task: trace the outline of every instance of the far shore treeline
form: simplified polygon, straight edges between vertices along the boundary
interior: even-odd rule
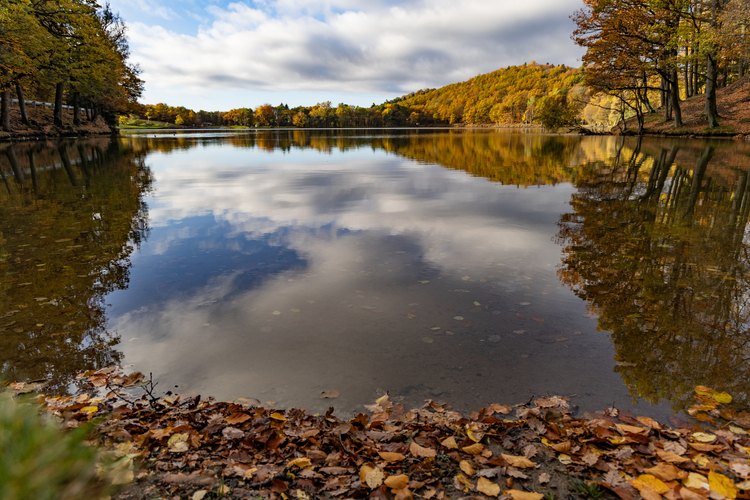
[[[116,124],[116,113],[128,113],[142,92],[143,82],[139,77],[139,68],[128,63],[129,50],[125,23],[111,9],[108,3],[102,5],[92,0],[3,0],[0,4],[0,94],[2,101],[0,124],[5,132],[11,132],[11,104],[20,112],[20,122],[27,127],[33,126],[25,105],[26,99],[54,103],[53,122],[58,128],[69,124],[63,124],[63,103],[73,107],[73,126],[79,126],[82,109],[89,121],[94,121],[99,115],[112,124]],[[19,103],[11,103],[11,99],[17,99]]]
[[[229,111],[199,111],[163,104],[138,104],[143,85],[137,66],[129,64],[125,24],[111,9],[92,0],[6,0],[0,4],[0,88],[3,130],[10,131],[10,95],[14,91],[20,102],[21,121],[30,126],[23,107],[24,98],[55,103],[54,124],[63,128],[63,102],[75,108],[72,120],[76,126],[81,105],[94,115],[107,115],[113,125],[116,113],[121,127],[202,127],[209,126],[282,127],[353,127],[473,125],[542,125],[548,128],[584,126],[608,130],[615,126],[624,127],[631,117],[641,133],[645,124],[664,119],[678,132],[684,127],[680,102],[698,96],[705,102],[702,118],[706,129],[722,130],[716,102],[716,90],[745,78],[750,58],[750,1],[738,0],[583,0],[581,9],[570,15],[576,26],[571,38],[586,50],[581,68],[532,62],[501,69],[437,89],[423,89],[367,108],[329,101],[291,108],[286,104],[236,108]]]

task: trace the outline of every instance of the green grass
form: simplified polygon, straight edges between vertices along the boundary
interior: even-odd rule
[[[136,119],[132,119],[127,117],[120,117],[118,125],[118,128],[123,129],[156,129],[179,128],[183,128],[177,125],[165,122]]]
[[[40,416],[38,405],[13,397],[9,392],[0,393],[0,498],[7,500],[23,500],[27,499],[44,500],[94,500],[107,497],[110,488],[96,476],[98,450],[83,443],[91,429],[88,425],[69,431],[64,431],[54,420]]]

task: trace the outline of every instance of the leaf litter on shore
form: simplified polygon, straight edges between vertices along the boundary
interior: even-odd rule
[[[566,397],[551,396],[513,407],[494,404],[465,417],[447,405],[428,400],[423,408],[408,411],[386,395],[367,407],[371,415],[360,414],[346,422],[336,418],[331,407],[325,415],[311,415],[300,409],[279,410],[169,394],[158,398],[150,391],[136,399],[125,386],[144,385],[141,373],[125,375],[120,368],[82,373],[87,393],[76,396],[41,396],[45,411],[61,418],[69,428],[97,418],[93,441],[130,464],[129,485],[114,498],[142,498],[164,494],[188,499],[205,491],[233,498],[262,498],[272,500],[324,498],[368,498],[372,500],[454,499],[474,495],[522,500],[568,497],[585,490],[590,497],[656,500],[750,500],[750,436],[750,415],[726,408],[731,396],[698,386],[695,405],[688,411],[703,427],[673,419],[675,428],[612,407],[587,418],[573,417]],[[515,421],[503,418],[515,409]]]

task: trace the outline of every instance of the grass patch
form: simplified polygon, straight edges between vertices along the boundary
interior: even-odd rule
[[[125,116],[119,117],[118,128],[123,129],[156,129],[179,128],[183,128],[177,125],[169,123],[157,121],[153,121],[130,118]]]
[[[98,449],[83,444],[92,427],[84,425],[69,432],[62,430],[54,420],[40,416],[38,405],[14,397],[8,392],[0,393],[0,469],[0,498],[7,500],[33,499],[38,500],[77,500],[106,498],[110,492],[108,486],[97,476]]]

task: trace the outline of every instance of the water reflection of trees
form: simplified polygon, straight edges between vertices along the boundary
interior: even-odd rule
[[[121,339],[106,329],[103,297],[112,291],[126,287],[129,279],[130,254],[148,234],[147,208],[142,198],[152,183],[150,169],[144,164],[143,155],[123,146],[116,139],[91,139],[56,143],[36,142],[0,145],[0,172],[3,184],[0,188],[0,310],[0,361],[9,379],[48,379],[54,387],[63,390],[77,371],[107,366],[119,362],[121,354],[115,348]]]
[[[750,261],[745,231],[750,211],[750,177],[746,168],[729,178],[725,169],[711,168],[716,146],[709,145],[692,149],[678,143],[648,149],[639,143],[629,143],[610,162],[583,167],[576,179],[577,192],[571,198],[573,212],[560,217],[558,238],[563,247],[563,259],[557,275],[599,315],[599,329],[611,331],[620,373],[634,395],[654,403],[669,399],[677,410],[688,405],[694,385],[704,384],[729,392],[746,405],[750,393],[749,332]]]

